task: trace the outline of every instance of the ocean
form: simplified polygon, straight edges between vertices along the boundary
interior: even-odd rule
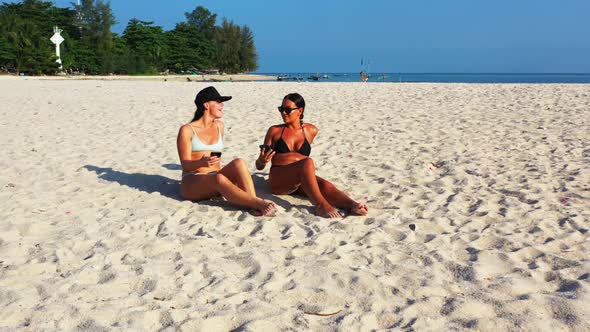
[[[568,73],[528,74],[524,73],[520,74],[504,73],[475,73],[463,74],[453,73],[370,73],[368,82],[421,82],[444,83],[590,83],[590,73]],[[361,82],[360,73],[257,73],[260,74],[282,77],[284,81],[304,81],[315,82],[314,76],[318,77],[317,82]]]

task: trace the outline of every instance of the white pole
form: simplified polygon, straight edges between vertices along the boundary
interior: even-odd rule
[[[60,56],[60,45],[64,40],[64,38],[59,34],[63,31],[56,26],[55,28],[54,26],[54,34],[50,39],[56,46],[56,54],[57,58],[56,62],[60,64],[59,69],[62,70],[62,62]]]

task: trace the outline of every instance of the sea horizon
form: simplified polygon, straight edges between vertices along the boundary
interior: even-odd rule
[[[435,72],[373,72],[368,74],[369,77],[368,82],[402,82],[413,83],[417,82],[432,83],[582,83],[590,83],[590,73],[509,73],[501,72],[497,73],[481,72],[483,73]],[[352,82],[361,82],[361,77],[360,72],[252,72],[256,74],[281,77],[286,81]]]

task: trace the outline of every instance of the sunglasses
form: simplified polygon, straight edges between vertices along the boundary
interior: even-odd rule
[[[290,115],[291,112],[296,110],[300,108],[299,107],[293,108],[286,107],[280,106],[279,105],[278,110],[281,113],[287,113],[285,114]]]

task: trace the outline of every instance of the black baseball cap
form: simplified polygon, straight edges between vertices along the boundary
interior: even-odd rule
[[[205,88],[198,92],[194,101],[197,106],[201,105],[206,102],[211,101],[218,101],[223,102],[232,99],[232,97],[230,96],[221,96],[217,90],[212,86],[210,86]]]

